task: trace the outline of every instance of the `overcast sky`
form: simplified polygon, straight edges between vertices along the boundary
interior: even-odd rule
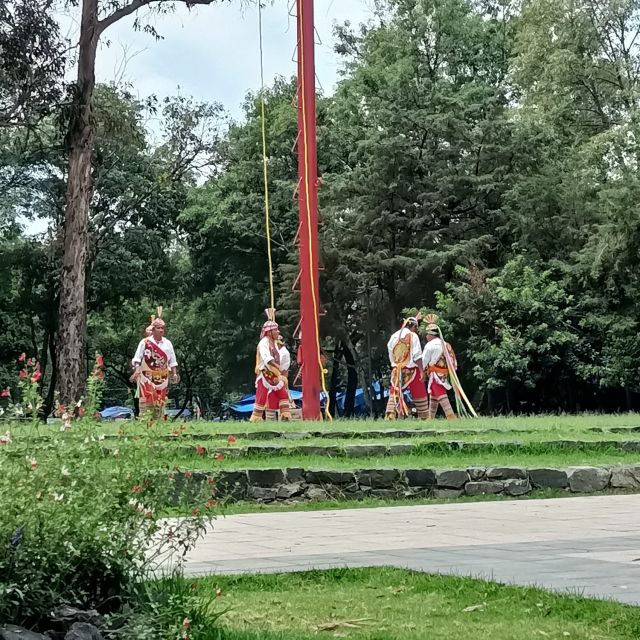
[[[175,14],[154,19],[153,24],[164,39],[156,42],[151,36],[132,30],[133,18],[129,17],[115,24],[103,34],[103,42],[97,56],[97,81],[130,82],[141,98],[154,93],[160,97],[177,93],[203,100],[221,102],[234,117],[240,117],[242,102],[247,91],[260,87],[259,62],[258,15],[256,5],[240,10],[238,1],[215,6],[198,6],[190,12],[180,2]],[[333,52],[333,26],[348,20],[355,24],[372,18],[372,0],[315,0],[316,27],[321,43],[316,48],[318,80],[326,93],[330,93],[338,77],[339,59]],[[265,81],[268,85],[276,75],[289,76],[295,72],[294,54],[296,33],[295,18],[289,16],[289,7],[294,0],[274,0],[273,4],[263,9]],[[63,19],[63,30],[77,43],[79,10]]]

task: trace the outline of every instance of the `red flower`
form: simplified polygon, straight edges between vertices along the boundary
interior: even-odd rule
[[[85,410],[83,407],[79,407],[77,410],[77,414],[80,418],[84,416],[85,412]]]
[[[41,378],[42,377],[42,373],[38,370],[36,370],[32,376],[31,378],[31,382],[34,383],[38,382]]]
[[[132,487],[132,493],[141,493],[142,489],[143,488],[139,485],[137,484]]]
[[[199,445],[197,446],[196,447],[196,454],[202,456],[206,454],[206,449],[203,447]]]
[[[192,471],[186,471],[184,474],[185,478],[187,478],[187,479],[191,478],[193,474]]]
[[[192,509],[192,515],[195,516],[199,516],[201,513],[200,509],[196,508]]]
[[[20,379],[24,379],[27,375],[27,372],[25,370],[21,370],[19,373],[19,377]]]
[[[206,504],[206,508],[209,509],[211,509],[217,506],[217,501],[213,499],[209,499]]]
[[[4,388],[0,393],[0,397],[10,397],[10,392],[8,388]]]
[[[25,362],[26,358],[26,354],[24,353],[22,353],[19,357],[19,362]]]
[[[31,366],[35,363],[34,362],[33,358],[29,358],[27,361],[27,366]]]
[[[184,618],[182,625],[185,629],[189,628],[190,624],[190,620],[188,618]]]
[[[229,435],[228,439],[228,443],[232,444],[236,442],[237,442],[237,438],[235,436],[231,435]]]
[[[210,485],[215,485],[216,481],[214,480],[216,479],[210,476],[208,477],[207,478],[207,483]]]
[[[222,461],[223,459],[223,454],[220,452],[218,452],[215,457],[217,459],[215,460]]]
[[[100,368],[104,367],[104,360],[102,355],[98,354],[96,356],[96,366]]]
[[[174,481],[175,479],[175,475],[172,473],[171,472],[168,476],[168,478],[170,481]]]

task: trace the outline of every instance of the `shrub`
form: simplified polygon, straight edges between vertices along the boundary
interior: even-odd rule
[[[99,433],[99,423],[86,419],[74,422],[73,429],[60,431],[53,425],[39,425],[26,437],[14,435],[0,446],[0,616],[0,621],[45,630],[50,612],[61,603],[84,609],[96,609],[122,624],[122,610],[135,611],[141,596],[148,605],[148,587],[144,584],[161,563],[171,562],[170,575],[179,575],[183,558],[205,528],[215,504],[212,498],[213,480],[195,485],[180,493],[196,503],[193,516],[174,520],[163,519],[162,514],[169,501],[176,499],[173,474],[153,467],[162,439],[154,428],[135,441],[124,437],[110,445]],[[159,627],[168,632],[169,626],[161,615],[154,621],[156,637],[162,637]]]

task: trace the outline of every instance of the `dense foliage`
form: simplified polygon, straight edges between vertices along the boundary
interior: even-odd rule
[[[386,0],[369,26],[337,28],[336,54],[343,59],[343,76],[334,94],[318,100],[318,129],[321,213],[323,334],[332,387],[361,385],[388,378],[385,343],[407,307],[438,309],[459,355],[462,380],[484,412],[632,408],[638,405],[640,362],[639,314],[640,182],[638,176],[639,0]],[[99,86],[94,97],[97,126],[88,269],[89,353],[102,350],[107,368],[106,401],[131,402],[128,361],[155,304],[163,304],[182,368],[182,384],[175,397],[179,407],[196,399],[212,415],[223,398],[251,390],[254,344],[268,299],[258,96],[247,96],[244,121],[227,124],[221,107],[176,99],[161,105],[137,100],[122,87]],[[40,382],[47,412],[53,407],[56,378],[55,346],[64,197],[64,148],[58,123],[64,116],[64,101],[55,102],[59,68],[47,62],[58,44],[53,40],[31,64],[48,79],[40,85],[53,109],[39,109],[41,94],[34,95],[28,136],[22,123],[10,121],[0,131],[2,152],[0,215],[0,385],[10,384],[16,355],[25,350],[40,354],[44,376]],[[279,316],[288,337],[297,323],[296,210],[295,83],[280,78],[267,91],[269,165]],[[150,110],[162,120],[162,135],[153,139],[143,125]],[[48,233],[29,236],[25,218],[47,222]],[[13,95],[5,72],[1,96]],[[2,49],[2,56],[17,55],[15,49]]]

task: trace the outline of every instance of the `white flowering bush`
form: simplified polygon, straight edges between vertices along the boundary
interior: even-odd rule
[[[39,424],[34,430],[8,429],[0,444],[0,623],[12,623],[43,630],[47,628],[49,613],[58,605],[65,604],[84,609],[95,609],[122,624],[123,611],[135,611],[140,592],[151,571],[171,557],[173,572],[179,571],[181,560],[203,531],[215,508],[213,479],[190,487],[189,498],[193,516],[168,521],[161,516],[169,502],[179,499],[173,472],[155,468],[156,448],[163,443],[152,432],[135,443],[125,438],[110,447],[99,433],[99,424],[88,417],[75,419],[72,428],[61,431],[52,425]],[[183,630],[184,616],[170,626],[163,622],[164,630],[156,629],[151,637],[197,637],[197,630]],[[33,407],[37,406],[37,380],[23,375],[34,388],[24,389],[23,398],[29,398]]]

